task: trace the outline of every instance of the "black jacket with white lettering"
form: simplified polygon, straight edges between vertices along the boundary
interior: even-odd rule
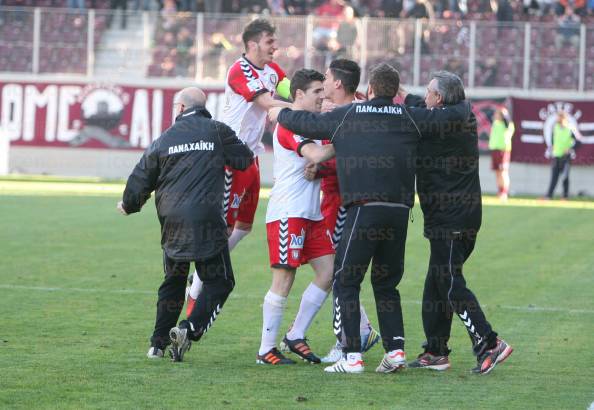
[[[253,161],[253,152],[237,138],[233,130],[225,124],[211,119],[210,113],[204,107],[196,106],[185,111],[177,117],[174,124],[149,146],[128,179],[123,197],[123,206],[127,213],[137,213],[150,197],[152,191],[155,191],[155,202],[161,227],[161,245],[167,256],[175,260],[184,261],[202,260],[213,256],[222,250],[227,243],[227,226],[223,214],[224,170],[225,165],[242,170],[247,168]]]
[[[330,112],[319,114],[302,111],[281,110],[277,120],[285,127],[298,134],[311,139],[330,139],[335,147],[340,192],[343,206],[374,201],[397,203],[411,208],[414,204],[415,170],[418,143],[427,131],[457,117],[457,113],[432,111],[424,109],[408,109],[404,106],[393,103],[391,98],[378,97],[366,102],[359,102],[340,107]]]
[[[445,129],[441,132],[430,133],[421,142],[418,153],[417,166],[417,190],[424,215],[424,234],[429,239],[447,239],[458,234],[474,237],[480,228],[482,215],[481,191],[479,175],[478,137],[476,119],[470,108],[461,107],[461,113],[466,119],[458,126]],[[409,94],[405,100],[405,105],[412,107],[426,107],[423,98]],[[451,109],[456,106],[446,106],[445,110]],[[433,111],[445,111],[438,108]]]

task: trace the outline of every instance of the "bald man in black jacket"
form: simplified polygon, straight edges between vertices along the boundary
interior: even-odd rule
[[[223,214],[224,166],[242,170],[247,168],[253,160],[253,152],[239,140],[229,126],[212,119],[205,107],[206,96],[199,88],[191,87],[181,91],[175,103],[178,114],[173,125],[150,145],[128,179],[122,200],[118,204],[118,209],[125,215],[139,211],[154,190],[158,217],[161,225],[161,240],[165,278],[159,290],[155,328],[147,357],[152,358],[163,357],[165,349],[171,342],[171,353],[174,361],[182,361],[185,353],[190,347],[192,340],[197,341],[210,328],[234,286],[234,278],[228,248],[227,226]],[[195,263],[198,274],[204,285],[196,307],[188,318],[175,327],[184,303],[185,288],[191,262]]]

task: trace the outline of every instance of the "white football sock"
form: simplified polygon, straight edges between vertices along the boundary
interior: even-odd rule
[[[327,297],[329,293],[317,287],[314,283],[310,283],[304,292],[302,296],[299,310],[291,328],[287,334],[287,338],[290,340],[303,339],[315,316],[320,309]]]
[[[287,298],[268,291],[264,299],[263,310],[263,322],[261,343],[258,354],[263,355],[276,346],[276,339],[282,320],[284,310],[287,302]]]
[[[243,238],[251,232],[249,231],[242,230],[235,228],[234,228],[228,240],[229,251],[230,253],[239,242]]]
[[[203,283],[198,276],[197,272],[195,270],[193,274],[193,279],[189,294],[189,295],[192,299],[196,300],[203,286]]]
[[[360,334],[362,337],[367,335],[370,333],[371,329],[371,324],[366,313],[364,308],[363,305],[360,305]]]

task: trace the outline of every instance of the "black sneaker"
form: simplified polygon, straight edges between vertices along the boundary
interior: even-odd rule
[[[185,354],[191,347],[191,341],[188,336],[188,329],[175,327],[170,330],[169,334],[171,342],[170,352],[173,362],[182,362]]]
[[[301,339],[289,340],[285,334],[285,336],[282,341],[283,346],[285,350],[289,350],[299,356],[305,361],[309,362],[313,364],[317,364],[321,363],[321,359],[314,354],[307,343],[307,339]]]
[[[257,354],[257,359],[256,363],[259,364],[284,365],[291,364],[296,364],[292,359],[287,358],[278,351],[277,348],[272,348],[270,351],[262,355]]]
[[[440,371],[446,370],[450,368],[450,364],[448,356],[437,356],[427,352],[421,354],[412,362],[408,363],[408,368],[425,368]]]
[[[513,348],[504,341],[504,340],[497,338],[497,342],[496,346],[491,349],[487,350],[477,358],[477,366],[471,370],[472,372],[478,374],[486,374],[490,372],[497,364],[502,362],[508,358],[511,354],[513,352]]]

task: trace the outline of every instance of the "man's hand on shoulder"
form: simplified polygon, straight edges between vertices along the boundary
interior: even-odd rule
[[[274,107],[268,110],[268,117],[271,122],[277,122],[277,119],[279,114],[281,110],[285,108],[286,107]]]
[[[127,216],[128,214],[124,208],[123,205],[123,201],[119,201],[117,204],[117,210],[123,215]]]

